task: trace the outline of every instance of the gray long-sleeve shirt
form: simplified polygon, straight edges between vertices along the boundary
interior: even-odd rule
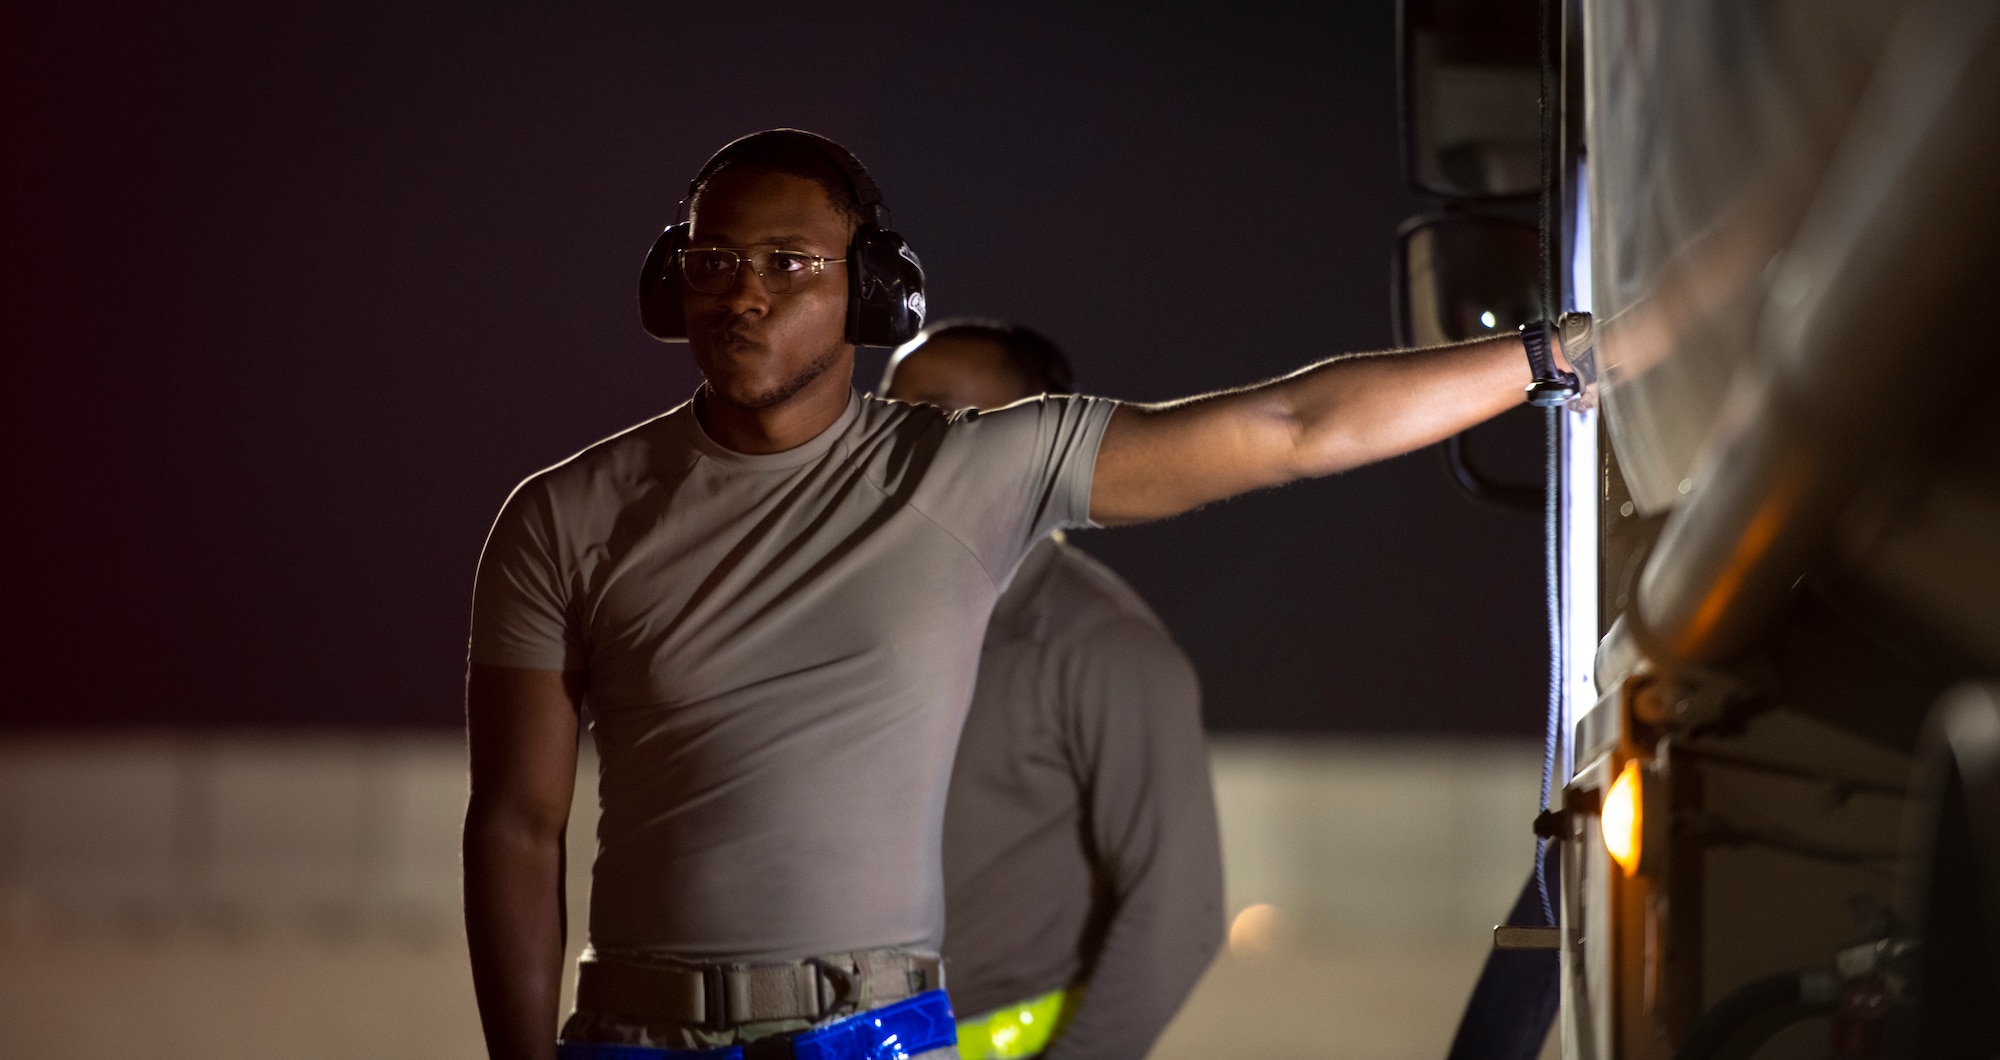
[[[1136,594],[1106,568],[1058,539],[1037,544],[996,606],[985,638],[973,703],[960,743],[947,805],[944,843],[947,982],[957,1012],[968,1018],[1066,986],[1084,988],[1065,1028],[1044,1054],[1048,1060],[1137,1058],[1145,1054],[1210,962],[1221,940],[1223,923],[1220,849],[1195,674],[1159,621]]]

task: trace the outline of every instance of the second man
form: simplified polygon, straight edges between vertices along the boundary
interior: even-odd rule
[[[983,643],[977,683],[952,775],[944,835],[947,983],[960,1019],[959,1049],[966,1058],[1139,1058],[1146,1054],[1212,959],[1223,934],[1221,858],[1196,675],[1157,617],[1128,585],[1057,534],[1034,547],[997,603]],[[892,357],[881,388],[886,397],[952,409],[996,409],[1034,395],[1073,393],[1072,369],[1058,347],[1031,329],[993,321],[958,320],[933,325]]]

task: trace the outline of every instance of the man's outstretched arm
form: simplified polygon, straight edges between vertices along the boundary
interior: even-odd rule
[[[465,919],[476,996],[489,1055],[494,1060],[554,1060],[557,1009],[566,935],[564,896],[564,839],[575,779],[580,674],[474,665],[468,679],[467,704],[471,786],[463,840]]]
[[[1339,472],[1410,451],[1444,439],[1522,402],[1532,376],[1521,337],[1506,335],[1464,343],[1400,352],[1349,355],[1324,361],[1270,382],[1165,404],[1119,406],[1107,429],[1094,467],[1090,518],[1103,525],[1131,524],[1171,516],[1245,492]]]

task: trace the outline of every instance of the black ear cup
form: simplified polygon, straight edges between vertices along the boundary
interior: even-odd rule
[[[650,248],[643,266],[639,286],[639,306],[643,327],[654,338],[663,341],[685,340],[687,333],[681,290],[680,273],[675,260],[678,252],[687,245],[690,227],[689,222],[681,222],[667,228]]]
[[[914,338],[923,326],[926,312],[925,277],[917,256],[898,233],[866,223],[858,228],[849,248],[850,291],[846,329],[848,341],[860,346],[896,347]]]

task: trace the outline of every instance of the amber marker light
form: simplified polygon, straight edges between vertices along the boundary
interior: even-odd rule
[[[1643,813],[1641,761],[1634,759],[1627,762],[1610,788],[1602,803],[1600,819],[1600,829],[1606,849],[1628,877],[1637,874],[1642,852]]]

